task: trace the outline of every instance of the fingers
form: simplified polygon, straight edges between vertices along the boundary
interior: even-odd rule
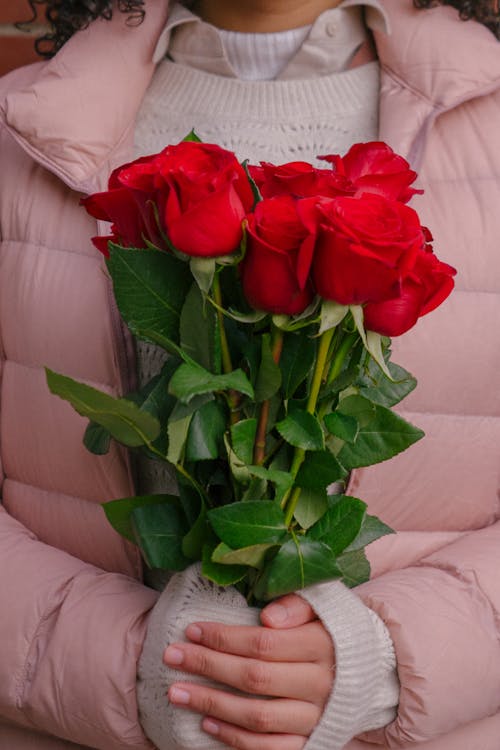
[[[267,627],[279,629],[296,627],[317,619],[316,614],[307,601],[295,594],[289,594],[271,603],[264,608],[261,613],[261,623]]]
[[[168,695],[170,702],[178,706],[189,709],[247,730],[263,734],[272,733],[283,733],[309,736],[322,715],[319,707],[307,702],[282,699],[269,700],[255,699],[235,695],[204,686],[190,683],[177,683],[170,688]]]
[[[217,623],[198,623],[188,626],[185,633],[191,641],[218,651],[265,661],[300,662],[315,662],[333,665],[333,645],[330,637],[318,620],[297,628],[288,630],[278,630],[264,627],[228,626]]]
[[[219,740],[234,750],[302,750],[306,744],[307,738],[302,736],[286,734],[271,734],[265,735],[257,733],[253,733],[235,726],[207,717],[202,721],[202,728],[208,733],[214,736]]]
[[[318,664],[308,663],[302,664],[267,662],[219,652],[195,644],[179,643],[167,648],[164,655],[164,661],[170,666],[180,670],[206,677],[255,696],[262,695],[290,698],[312,702],[323,707],[331,688],[333,676],[332,671]]]

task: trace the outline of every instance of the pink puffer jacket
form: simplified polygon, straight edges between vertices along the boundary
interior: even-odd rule
[[[151,54],[167,13],[165,0],[147,0],[146,21],[138,28],[127,26],[121,13],[76,35],[54,60],[18,71],[0,80],[0,261],[1,447],[3,508],[0,512],[0,744],[1,750],[146,750],[151,747],[136,720],[135,671],[155,593],[143,586],[137,553],[108,527],[99,502],[134,493],[127,455],[116,446],[106,457],[91,456],[81,444],[85,422],[46,389],[44,365],[118,393],[130,387],[134,366],[129,337],[120,325],[100,258],[89,242],[96,226],[78,205],[79,195],[102,188],[112,167],[129,159],[134,118],[153,71]],[[397,749],[408,743],[423,750],[498,750],[500,743],[500,525],[499,519],[500,363],[497,326],[500,319],[500,45],[488,30],[474,22],[462,23],[450,7],[416,12],[409,0],[383,0],[392,22],[393,36],[376,36],[383,73],[380,136],[419,168],[425,195],[414,203],[434,233],[438,255],[458,268],[457,290],[444,306],[395,344],[395,358],[418,376],[419,386],[403,405],[410,419],[426,430],[426,439],[393,461],[354,474],[349,491],[369,501],[371,510],[400,531],[370,547],[374,578],[357,592],[388,623],[395,645],[402,688],[398,718],[390,727],[348,744],[349,750]]]

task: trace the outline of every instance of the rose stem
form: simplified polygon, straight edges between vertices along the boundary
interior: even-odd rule
[[[312,416],[315,412],[323,377],[323,373],[328,355],[331,341],[336,329],[332,327],[321,335],[319,348],[314,371],[312,384],[306,409]],[[301,491],[301,487],[296,487],[291,494],[287,492],[282,501],[281,506],[285,512],[285,522],[288,527],[291,524]],[[302,448],[296,448],[290,472],[295,480],[299,469],[304,460],[306,451]]]
[[[255,465],[262,465],[265,459],[266,437],[270,406],[270,400],[268,399],[262,403],[260,411],[255,440],[253,460]],[[274,362],[278,364],[280,359],[283,347],[284,337],[283,331],[272,324],[271,337],[272,335],[271,351]]]
[[[359,338],[359,333],[355,331],[346,336],[341,342],[335,354],[327,380],[328,385],[332,383],[339,374],[345,359],[355,341]]]
[[[216,271],[213,282],[213,292],[216,305],[217,315],[221,345],[222,365],[224,373],[227,374],[233,371],[233,367],[224,322],[222,295],[219,276]],[[237,391],[231,389],[228,393],[228,403],[230,411],[230,424],[236,424],[240,418],[240,410],[239,408],[241,396]]]

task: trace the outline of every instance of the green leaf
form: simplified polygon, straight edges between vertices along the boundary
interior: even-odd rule
[[[308,376],[314,363],[317,345],[315,340],[306,335],[289,334],[285,336],[283,349],[279,364],[282,374],[282,387],[285,400],[293,397],[298,388]]]
[[[323,300],[321,308],[321,319],[320,328],[318,333],[321,334],[339,325],[348,313],[349,307],[330,300]]]
[[[194,396],[226,390],[235,390],[253,398],[253,389],[244,372],[240,369],[235,370],[228,374],[216,375],[195,364],[191,365],[185,363],[180,366],[170,381],[169,391],[184,403],[189,403]]]
[[[184,142],[191,142],[202,143],[202,141],[196,134],[194,129],[193,129],[181,140]]]
[[[346,476],[346,470],[332,454],[328,451],[317,451],[315,452],[308,452],[296,478],[296,484],[301,487],[316,490],[322,490],[332,483],[341,479]]]
[[[235,584],[242,580],[245,576],[247,572],[247,567],[240,565],[225,565],[212,561],[212,555],[213,549],[210,545],[206,545],[203,549],[202,566],[201,572],[204,577],[221,586],[226,586]]]
[[[346,552],[337,558],[337,563],[340,570],[341,570],[343,583],[350,588],[352,588],[368,581],[370,577],[370,565],[363,550]]]
[[[207,394],[194,398],[189,404],[177,403],[170,416],[168,422],[168,447],[167,460],[174,465],[178,463],[184,451],[185,444],[187,439],[190,425],[193,414],[205,404],[213,399],[212,394]]]
[[[334,412],[324,417],[324,422],[329,432],[344,441],[351,443],[355,441],[359,431],[359,426],[357,421],[354,417],[338,412]]]
[[[133,402],[123,398],[115,398],[105,393],[46,368],[46,375],[49,388],[52,393],[69,402],[78,413],[103,427],[118,441],[129,447],[137,447],[153,441],[158,437],[160,430],[160,425],[157,419],[151,415],[140,410]]]
[[[382,341],[384,337],[379,334],[372,331],[366,331],[364,325],[364,312],[361,305],[351,305],[349,309],[351,313],[356,327],[360,335],[366,349],[384,373],[390,379],[392,377],[384,357],[382,347]]]
[[[180,571],[186,568],[191,562],[182,552],[182,539],[187,530],[186,520],[182,511],[172,505],[161,504],[145,506],[133,509],[131,516],[131,522],[135,538],[149,567]]]
[[[220,539],[233,549],[237,549],[257,544],[278,543],[286,536],[287,530],[284,519],[284,515],[279,506],[270,501],[258,501],[254,502],[240,502],[213,509],[208,512],[209,521]]]
[[[281,385],[281,370],[274,360],[271,348],[271,339],[269,334],[263,334],[261,337],[261,359],[255,386],[255,393],[254,398],[257,403],[270,399],[279,389]]]
[[[181,471],[177,470],[176,476],[179,492],[179,501],[190,528],[194,526],[202,513],[204,509],[205,502],[203,497],[200,492],[198,487],[191,481]]]
[[[287,542],[279,549],[277,554],[265,568],[264,573],[255,588],[256,597],[265,601],[296,591],[315,583],[341,577],[341,572],[329,547],[321,542],[310,540],[306,537],[298,537]]]
[[[365,423],[360,422],[360,428],[356,441],[352,444],[344,444],[338,455],[338,460],[348,469],[372,465],[391,458],[404,450],[424,436],[423,431],[407,422],[389,409],[375,404],[359,396],[351,396],[341,401],[338,410],[345,414],[359,418],[361,402],[366,401],[366,414],[369,409],[373,409],[373,416]]]
[[[202,294],[195,283],[193,284],[187,296],[181,312],[180,323],[180,340],[182,348],[190,357],[194,361],[206,369],[212,369],[214,357],[215,327],[216,323],[215,314],[211,306],[206,304]]]
[[[247,464],[251,464],[253,460],[253,454],[257,423],[256,418],[241,420],[241,421],[231,426],[231,440],[233,451],[240,460]]]
[[[391,374],[392,380],[387,378],[373,360],[369,357],[366,370],[358,380],[357,384],[361,395],[373,402],[389,408],[397,404],[401,401],[416,387],[417,383],[416,379],[408,371],[396,364],[391,362],[386,363]]]
[[[111,436],[108,430],[94,422],[90,422],[87,427],[84,435],[83,442],[88,451],[96,455],[103,455],[108,453],[110,446]]]
[[[215,258],[191,257],[190,262],[190,269],[198,287],[205,295],[208,294],[211,289],[216,269],[216,263]]]
[[[180,508],[179,498],[173,495],[162,494],[158,495],[151,495],[123,498],[106,502],[102,504],[107,519],[116,531],[130,541],[135,543],[135,539],[131,521],[131,514],[137,508],[149,505],[172,505]]]
[[[260,569],[264,563],[268,551],[278,546],[272,543],[254,545],[234,550],[222,542],[214,551],[212,557],[212,561],[224,564],[232,564],[245,565]]]
[[[393,529],[392,529],[375,516],[365,515],[359,532],[355,538],[346,549],[346,552],[356,551],[364,548],[374,541],[386,535],[395,533]]]
[[[184,555],[192,560],[197,561],[201,560],[204,545],[211,536],[211,531],[207,521],[207,514],[205,506],[202,505],[199,515],[194,524],[182,539],[182,551]]]
[[[188,430],[185,451],[186,461],[196,461],[214,459],[219,458],[224,442],[224,433],[226,429],[226,414],[223,405],[217,401],[211,401],[201,406],[193,415]]]
[[[357,498],[342,495],[329,498],[329,509],[310,530],[308,535],[311,539],[320,540],[329,546],[336,557],[354,541],[360,531],[366,511],[366,504]]]
[[[248,470],[248,465],[238,457],[231,447],[229,439],[227,435],[225,435],[224,440],[227,454],[232,475],[237,482],[244,485],[250,482],[251,476]]]
[[[250,481],[247,488],[243,494],[241,499],[246,502],[251,501],[260,501],[266,497],[267,490],[268,484],[265,480],[257,477],[253,477]]]
[[[320,424],[315,416],[303,410],[294,410],[283,420],[276,424],[276,428],[283,438],[291,445],[308,450],[319,451],[324,449],[324,442],[323,433]]]
[[[325,489],[320,491],[302,488],[296,508],[293,515],[300,525],[302,529],[308,529],[316,523],[321,518],[328,508],[327,494]]]
[[[289,472],[276,469],[268,469],[262,466],[250,465],[248,468],[249,473],[254,476],[275,484],[276,494],[275,500],[279,501],[291,487],[293,483],[293,477]]]
[[[110,242],[110,256],[106,263],[113,281],[114,294],[121,314],[131,331],[137,336],[154,342],[150,333],[155,333],[177,343],[179,339],[180,312],[192,281],[188,265],[179,260],[169,253],[146,249],[122,248]],[[149,337],[144,334],[145,330],[150,332]]]

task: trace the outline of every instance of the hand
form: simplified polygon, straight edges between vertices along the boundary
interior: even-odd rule
[[[240,695],[193,683],[174,683],[167,693],[172,704],[203,714],[202,729],[231,747],[241,750],[301,750],[319,720],[331,690],[334,676],[334,648],[330,637],[306,601],[292,594],[268,605],[260,615],[265,627],[229,626],[216,623],[192,623],[185,631],[190,643],[175,643],[166,649],[164,659],[168,665],[180,670],[200,675],[232,687],[244,693]]]

